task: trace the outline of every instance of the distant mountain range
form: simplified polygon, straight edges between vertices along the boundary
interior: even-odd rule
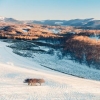
[[[17,23],[17,24],[21,23],[22,25],[22,23],[35,24],[51,25],[56,25],[71,26],[77,27],[81,28],[79,27],[84,28],[97,28],[98,29],[99,28],[100,30],[100,20],[96,20],[92,18],[84,19],[79,19],[65,20],[39,20],[41,21],[35,20],[30,20],[32,21],[28,20],[24,21],[20,20],[17,20],[13,18],[0,17],[0,22],[4,22]]]
[[[0,17],[0,21],[5,22],[17,22],[19,21],[13,18]]]
[[[23,21],[17,20],[13,18],[0,17],[0,22],[12,23],[16,23],[17,24],[23,23]]]
[[[65,20],[51,20],[37,21],[33,21],[33,23],[47,25],[57,25],[70,26],[78,27],[85,28],[100,28],[100,20],[96,20],[92,18],[88,18],[90,19],[79,19]]]

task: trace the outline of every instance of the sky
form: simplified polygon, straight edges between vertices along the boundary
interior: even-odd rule
[[[74,19],[81,18],[79,19],[91,18],[100,19],[100,0],[0,0],[0,16],[9,17],[7,18],[11,17],[19,20],[45,20],[49,19],[53,20],[57,19],[62,20]]]

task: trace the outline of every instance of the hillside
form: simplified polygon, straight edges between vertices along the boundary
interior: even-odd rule
[[[46,54],[54,55],[56,51],[56,54],[59,59],[63,59],[64,57],[68,57],[68,59],[71,59],[74,63],[74,61],[80,64],[83,64],[89,67],[100,70],[100,58],[99,60],[100,54],[100,50],[99,52],[100,46],[100,30],[94,29],[82,29],[70,26],[52,26],[46,25],[28,24],[21,24],[1,23],[0,26],[0,38],[3,39],[11,39],[15,41],[19,40],[20,43],[18,45],[16,41],[13,46],[8,46],[15,50],[13,52],[19,55],[28,57],[32,58],[33,54],[31,52],[45,53]],[[28,53],[24,54],[22,51],[20,54],[20,50],[27,50],[27,52],[30,51],[29,55]],[[46,49],[48,50],[42,49],[39,48],[44,48],[44,47],[48,48]],[[26,45],[24,42],[21,41],[25,40],[26,41]],[[20,49],[16,50],[18,46],[18,48]],[[28,42],[29,40],[29,44]],[[46,66],[45,64],[44,66]],[[66,74],[66,71],[65,72]]]
[[[33,61],[31,61],[24,57],[19,56],[11,52],[13,50],[5,46],[9,45],[9,43],[2,42],[0,41],[0,79],[3,81],[0,81],[0,99],[3,100],[12,100],[10,99],[19,100],[37,100],[35,99],[40,100],[60,100],[58,99],[65,100],[69,99],[72,100],[99,100],[100,96],[99,94],[100,92],[100,82],[98,81],[89,80],[85,79],[79,78],[72,76],[60,73],[46,68]],[[27,78],[44,78],[46,82],[40,86],[29,86],[25,83],[23,83],[24,79],[26,79]],[[100,74],[99,72],[98,74]]]

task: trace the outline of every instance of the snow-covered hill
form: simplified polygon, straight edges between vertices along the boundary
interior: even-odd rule
[[[48,69],[42,66],[38,63],[33,61],[31,61],[25,58],[12,53],[12,49],[5,47],[9,44],[1,41],[0,42],[0,82],[0,100],[100,100],[100,81],[95,81],[76,77],[64,74]],[[29,86],[25,83],[23,83],[24,79],[26,79],[27,78],[44,78],[46,82],[40,86]],[[91,72],[92,74],[92,71]]]
[[[0,16],[0,22],[2,19],[2,21],[6,18],[4,17]]]
[[[81,64],[77,62],[76,61],[71,59],[70,55],[68,56],[63,56],[62,53],[64,51],[60,51],[60,49],[55,49],[49,46],[46,46],[47,45],[53,44],[51,45],[53,45],[57,43],[59,44],[60,43],[56,41],[55,43],[54,43],[50,41],[37,40],[37,41],[38,42],[43,43],[47,43],[43,45],[40,45],[34,42],[36,42],[36,41],[32,41],[16,40],[15,42],[11,40],[7,40],[6,42],[10,42],[9,47],[11,47],[12,48],[14,53],[21,56],[26,57],[27,59],[31,61],[36,62],[40,65],[46,68],[47,68],[57,71],[71,75],[84,78],[95,80],[99,80],[100,82],[100,70],[96,69],[94,68],[96,67],[91,67],[91,68],[84,63]]]
[[[17,20],[13,18],[9,18],[0,16],[0,22],[13,23],[22,23],[22,21]]]

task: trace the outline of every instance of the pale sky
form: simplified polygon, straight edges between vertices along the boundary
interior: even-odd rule
[[[36,20],[57,19],[61,20],[74,19],[81,18],[79,19],[90,18],[100,19],[100,0],[0,0],[0,16],[9,17],[10,17],[21,20]]]

